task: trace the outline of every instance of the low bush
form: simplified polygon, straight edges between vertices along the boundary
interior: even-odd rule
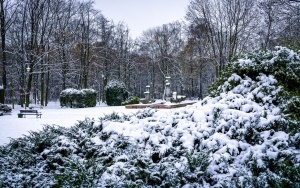
[[[124,105],[139,104],[140,103],[140,99],[139,98],[135,96],[130,96],[132,97],[129,97],[126,101],[122,102],[123,107]]]
[[[3,111],[4,113],[8,113],[12,111],[12,108],[4,104],[1,104],[0,102],[0,111]]]

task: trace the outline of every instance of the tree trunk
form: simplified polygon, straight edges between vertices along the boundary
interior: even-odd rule
[[[48,65],[47,70],[47,74],[46,85],[45,100],[45,106],[47,106],[49,97],[49,88],[50,78],[50,74],[49,69],[50,69]]]
[[[1,0],[0,3],[0,15],[1,33],[1,39],[2,61],[2,82],[3,88],[1,89],[0,87],[0,103],[4,103],[5,101],[5,92],[7,85],[6,67],[6,42],[6,34],[5,21],[4,4],[4,0]]]
[[[44,101],[45,93],[45,78],[44,67],[42,67],[41,72],[42,70],[41,75],[41,79],[40,94],[40,105],[43,106],[44,106],[45,99]]]

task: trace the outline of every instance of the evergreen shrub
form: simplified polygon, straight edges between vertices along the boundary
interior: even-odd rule
[[[92,119],[87,119],[78,122],[75,126],[69,128],[48,125],[44,126],[42,131],[32,132],[27,136],[13,140],[6,146],[0,146],[0,186],[7,187],[43,187],[137,187],[182,187],[187,184],[193,187],[199,187],[199,183],[203,182],[207,176],[206,169],[210,162],[209,157],[210,152],[199,150],[191,152],[183,149],[181,145],[173,146],[164,152],[158,150],[154,147],[149,147],[151,140],[147,139],[141,144],[135,142],[127,136],[121,134],[109,133],[104,130],[105,124],[110,122],[112,118],[117,116],[116,112],[101,119],[100,125]],[[139,112],[141,113],[148,113],[151,109]],[[125,118],[118,115],[121,120]],[[114,119],[117,123],[120,120]],[[153,131],[151,127],[149,131]]]
[[[78,90],[71,88],[64,90],[60,93],[60,103],[61,107],[79,108],[92,107],[96,106],[96,101],[97,95],[96,91],[92,89],[88,89]]]
[[[124,106],[126,105],[139,104],[140,103],[140,99],[139,98],[135,96],[133,96],[129,97],[126,101],[122,102],[123,107]]]
[[[0,102],[0,111],[3,111],[4,113],[8,113],[12,111],[12,108],[4,104],[1,104]]]
[[[81,90],[84,96],[83,101],[84,99],[84,103],[86,107],[92,107],[96,106],[96,104],[97,94],[95,90],[89,89],[84,89],[82,90]]]
[[[245,151],[249,153],[247,160],[244,154],[243,163],[247,165],[248,170],[243,172],[242,169],[237,176],[241,178],[237,180],[231,178],[228,182],[223,180],[223,187],[299,187],[300,177],[299,151],[294,152],[295,148],[299,148],[300,114],[300,54],[284,47],[276,47],[276,51],[259,51],[247,54],[234,62],[230,62],[220,78],[210,87],[210,97],[212,97],[224,105],[229,103],[230,110],[236,110],[240,113],[245,113],[241,116],[243,122],[238,121],[239,117],[228,119],[228,110],[223,106],[219,112],[214,114],[214,121],[215,131],[219,134],[225,134],[231,138],[245,142],[249,147]],[[248,121],[244,121],[251,113],[256,114]],[[257,146],[264,148],[263,151],[258,153]],[[207,104],[211,98],[204,99],[203,104]],[[256,110],[259,105],[262,110]],[[243,154],[242,148],[239,155]],[[225,171],[219,171],[220,175]]]
[[[120,81],[116,80],[111,80],[107,85],[105,88],[106,100],[107,105],[112,106],[121,106],[124,101],[128,98],[128,92],[126,87],[124,83]]]

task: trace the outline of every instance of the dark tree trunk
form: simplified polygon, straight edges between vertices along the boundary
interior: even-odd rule
[[[4,5],[4,0],[0,0],[0,15],[1,33],[1,41],[2,59],[2,82],[3,88],[1,89],[0,87],[0,103],[4,103],[5,101],[5,92],[7,85],[6,67],[6,42],[5,44],[6,36],[5,20]]]

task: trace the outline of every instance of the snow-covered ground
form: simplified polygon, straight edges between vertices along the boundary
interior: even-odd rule
[[[97,120],[106,114],[110,114],[113,112],[123,113],[125,114],[134,113],[138,111],[138,109],[127,109],[123,106],[109,107],[110,106],[101,105],[91,108],[80,108],[76,109],[66,108],[61,108],[59,102],[51,102],[48,106],[37,110],[42,113],[42,117],[37,119],[34,115],[26,116],[26,118],[18,118],[17,114],[18,114],[20,109],[24,109],[19,106],[17,104],[10,115],[0,116],[0,146],[9,142],[10,138],[17,138],[22,136],[28,134],[28,131],[32,131],[41,130],[44,124],[53,125],[58,125],[66,127],[69,127],[75,124],[80,120],[84,120],[86,118],[93,118]],[[170,110],[160,110],[163,112],[167,112]]]

